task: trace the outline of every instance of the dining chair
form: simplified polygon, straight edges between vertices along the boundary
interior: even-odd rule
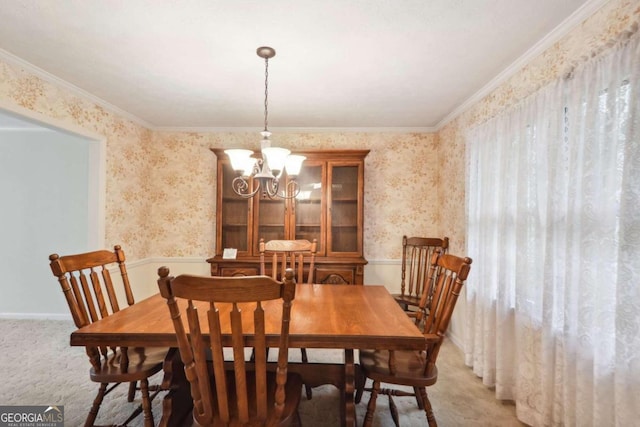
[[[423,292],[419,306],[428,310],[417,310],[415,324],[422,329],[425,339],[425,349],[421,351],[359,350],[359,369],[356,379],[356,391],[355,402],[359,404],[364,390],[371,392],[363,425],[368,427],[372,425],[377,396],[381,394],[388,395],[391,414],[395,425],[399,426],[399,418],[397,408],[391,396],[415,396],[419,408],[424,410],[430,427],[438,426],[425,388],[436,383],[438,376],[436,361],[456,303],[461,290],[468,276],[472,260],[467,257],[463,258],[448,254],[441,254],[439,249],[431,257],[428,278],[436,285],[430,299],[427,291]],[[413,387],[413,392],[390,388],[381,388],[381,383]],[[365,388],[366,378],[372,379],[373,383],[371,388]],[[426,317],[422,316],[426,311]]]
[[[296,287],[293,270],[287,268],[282,283],[265,276],[221,277],[186,275],[171,277],[167,266],[158,269],[160,293],[166,300],[177,337],[179,351],[189,383],[193,405],[193,419],[197,426],[279,426],[300,425],[298,410],[303,380],[298,374],[288,373],[288,350],[290,315]],[[275,372],[267,370],[266,334],[268,324],[278,322],[279,336],[277,368]],[[263,303],[271,300],[281,300],[281,315],[272,319],[266,318]],[[252,332],[253,336],[252,344],[255,350],[255,360],[245,361],[246,334]],[[232,360],[225,360],[223,349],[232,346]],[[222,334],[230,330],[231,338],[227,341]],[[181,308],[186,316],[186,323],[182,319]]]
[[[262,237],[259,242],[260,264],[260,275],[267,275],[267,271],[270,270],[271,276],[274,280],[283,280],[285,269],[290,268],[297,272],[297,283],[302,283],[313,284],[314,280],[315,264],[315,259],[317,251],[317,238],[311,242],[307,240],[272,240],[265,242]],[[302,363],[308,363],[308,356],[305,348],[301,348],[301,355]],[[305,384],[306,398],[312,399],[312,389],[310,385]]]
[[[119,294],[126,299],[127,307],[135,303],[126,268],[124,250],[117,244],[113,251],[101,250],[81,254],[61,256],[54,254],[49,256],[51,270],[58,279],[76,327],[81,328],[120,310]],[[90,380],[101,384],[85,422],[85,427],[94,425],[103,399],[121,383],[129,383],[128,401],[133,402],[137,390],[141,391],[141,403],[123,424],[126,425],[142,412],[144,416],[144,427],[152,427],[154,423],[151,405],[153,399],[162,388],[158,386],[150,386],[148,378],[162,370],[163,362],[168,355],[169,348],[147,348],[103,347],[87,346],[86,351],[91,363]],[[121,289],[115,287],[109,270],[117,266],[120,278],[115,282],[122,281]]]
[[[312,284],[314,279],[315,261],[317,250],[317,240],[315,239],[311,242],[307,240],[272,240],[265,242],[262,237],[259,242],[260,264],[260,275],[267,275],[268,270],[271,277],[275,280],[280,280],[284,277],[285,269],[290,268],[297,272],[296,283],[303,283]]]
[[[429,288],[428,292],[433,292],[433,283],[428,280],[428,275],[429,263],[435,250],[439,248],[441,253],[447,253],[449,245],[449,238],[409,237],[405,235],[402,239],[401,287],[401,293],[392,295],[407,313],[410,317],[415,317],[423,292],[425,287]]]

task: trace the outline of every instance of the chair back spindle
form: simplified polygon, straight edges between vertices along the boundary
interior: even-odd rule
[[[440,249],[442,253],[447,253],[449,242],[449,237],[439,238],[411,237],[403,236],[402,247],[403,247],[402,260],[401,295],[413,297],[419,299],[425,286],[428,282],[428,272],[430,260],[436,249]]]
[[[121,310],[118,297],[125,297],[127,306],[134,305],[134,299],[125,263],[125,254],[120,246],[116,245],[113,251],[101,250],[78,254],[61,256],[55,253],[49,256],[50,268],[58,280],[76,327],[81,328],[105,318]],[[141,412],[145,416],[145,425],[153,425],[151,402],[153,398],[149,393],[148,378],[161,370],[169,349],[165,348],[138,348],[85,346],[92,367],[90,374],[91,380],[100,384],[100,388],[84,425],[94,425],[103,397],[119,383],[129,383],[128,401],[133,401],[136,391],[140,389],[142,397],[141,408],[134,410],[125,425]],[[119,271],[119,279],[113,280],[110,270]],[[116,292],[118,281],[123,286]],[[115,384],[108,391],[107,384]],[[159,390],[158,386],[151,386],[152,389]]]
[[[430,427],[436,427],[437,423],[426,391],[427,387],[437,383],[438,371],[436,367],[436,361],[458,298],[469,273],[472,259],[443,253],[444,249],[436,248],[430,258],[426,283],[430,285],[423,288],[415,315],[415,323],[423,332],[425,339],[425,347],[423,351],[385,350],[360,350],[360,366],[362,375],[357,379],[355,402],[359,402],[364,390],[371,390],[371,395],[363,423],[364,427],[371,427],[378,394],[386,394],[390,401],[389,406],[394,422],[398,426],[399,414],[391,396],[414,396],[420,409],[424,409]],[[380,388],[383,383],[413,387],[413,392],[392,388]],[[371,378],[373,383],[371,388],[365,388],[366,378]]]
[[[119,304],[109,269],[110,265],[117,264],[119,270],[127,305],[132,305],[134,300],[125,263],[125,255],[120,246],[116,245],[113,252],[104,250],[96,251],[84,254],[72,255],[61,257],[57,254],[52,254],[49,258],[53,274],[57,277],[71,312],[75,325],[80,328],[120,310]],[[105,292],[108,299],[109,309],[105,298]]]
[[[449,238],[409,237],[405,235],[402,239],[402,252],[400,294],[395,294],[394,297],[410,316],[415,316],[415,311],[418,307],[424,289],[427,288],[429,295],[433,292],[433,282],[429,280],[429,269],[431,259],[436,250],[440,250],[440,253],[446,253],[449,246]]]
[[[259,243],[260,261],[260,275],[267,275],[267,267],[271,267],[271,278],[274,280],[283,280],[286,269],[290,268],[294,271],[297,271],[297,283],[303,283],[310,284],[314,283],[315,271],[315,259],[317,251],[317,241],[315,238],[311,243],[307,240],[271,240],[266,242],[261,238]],[[306,348],[301,348],[302,363],[308,363],[308,358]],[[309,400],[312,398],[312,386],[305,384],[306,395]],[[266,263],[268,256],[270,259],[270,263]]]
[[[260,261],[260,275],[267,275],[267,267],[271,267],[271,277],[275,280],[283,280],[285,269],[290,268],[297,272],[296,283],[313,283],[315,267],[315,259],[317,251],[317,240],[315,239],[311,242],[307,240],[271,240],[266,242],[261,238],[259,243]]]
[[[439,338],[428,342],[427,348],[428,362],[425,366],[425,376],[429,375],[429,370],[433,369],[443,340],[449,325],[456,303],[470,270],[471,259],[467,257],[463,258],[447,254],[441,254],[437,251],[433,255],[430,263],[429,276],[434,284],[434,290],[430,296],[427,291],[423,293],[420,305],[429,309],[419,311],[416,320],[417,325],[423,324],[422,330],[425,336],[436,336]],[[423,316],[426,316],[423,323]]]
[[[269,420],[277,420],[282,417],[285,409],[287,377],[289,323],[292,304],[295,295],[295,283],[293,269],[285,270],[284,283],[262,276],[226,277],[209,277],[186,275],[170,277],[168,268],[162,266],[159,270],[158,285],[162,296],[166,299],[178,340],[179,351],[183,361],[194,405],[194,419],[201,425],[214,425],[219,421],[225,425],[232,423],[262,425]],[[266,320],[264,304],[273,300],[282,300],[279,333],[278,356],[275,385],[270,388],[267,370],[267,339],[268,325],[273,325],[273,320]],[[255,350],[254,358],[250,361],[245,360],[245,350],[248,345],[246,336],[252,332],[254,337],[251,344]],[[232,347],[233,362],[225,362],[224,347]],[[185,309],[187,327],[183,324],[181,306]],[[213,376],[213,381],[209,381],[209,371]],[[199,314],[199,310],[205,310],[205,315]],[[230,340],[225,338],[225,333],[230,335]]]
[[[116,245],[113,251],[102,250],[73,255],[60,256],[56,253],[49,256],[51,270],[58,279],[76,327],[80,328],[106,317],[120,309],[112,278],[109,269],[116,264],[120,273],[123,290],[126,297],[127,305],[132,305],[134,300],[130,285],[125,262],[126,258],[120,245]],[[86,346],[86,352],[94,369],[100,369],[101,360],[108,358],[110,352],[116,352],[117,348],[98,347]],[[124,370],[128,369],[126,350],[122,356],[125,364],[120,366]]]

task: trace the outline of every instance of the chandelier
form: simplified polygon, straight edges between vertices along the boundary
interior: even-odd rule
[[[270,47],[259,47],[256,54],[265,60],[265,88],[264,111],[264,129],[261,133],[262,137],[261,144],[261,158],[252,157],[254,151],[243,149],[229,149],[225,151],[229,158],[233,169],[240,174],[232,182],[232,187],[235,193],[244,198],[251,198],[261,190],[264,195],[272,199],[276,198],[290,199],[296,197],[300,191],[299,185],[295,180],[301,169],[305,156],[291,154],[290,150],[284,148],[272,147],[270,138],[271,134],[268,130],[268,60],[275,56],[275,50]],[[286,182],[284,186],[279,185],[286,169]],[[253,180],[253,188],[249,185]]]

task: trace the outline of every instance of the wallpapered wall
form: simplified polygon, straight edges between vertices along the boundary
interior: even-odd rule
[[[149,130],[102,108],[89,100],[80,98],[66,90],[29,73],[19,66],[0,61],[0,105],[17,112],[34,113],[44,121],[62,127],[82,130],[89,134],[106,138],[106,171],[107,177],[105,202],[106,208],[105,241],[108,247],[120,243],[126,248],[130,259],[143,258],[149,251],[150,242],[145,231],[149,218],[148,212],[149,204],[147,193],[153,190],[153,184],[149,179],[149,163],[146,157],[153,133]]]
[[[371,149],[365,161],[365,195],[364,199],[365,219],[365,257],[369,259],[400,259],[401,234],[439,235],[438,189],[439,185],[437,138],[435,134],[360,133],[324,133],[302,134],[273,132],[272,140],[279,146],[294,149]],[[148,231],[154,240],[154,256],[200,256],[213,254],[215,213],[215,157],[209,147],[237,147],[257,149],[259,145],[259,133],[224,133],[206,134],[157,132],[150,155],[156,189],[152,197],[154,222]]]
[[[250,133],[195,133],[152,131],[29,73],[16,64],[0,61],[0,104],[15,111],[28,110],[55,119],[56,123],[71,125],[105,137],[107,146],[106,245],[123,244],[130,260],[159,256],[204,257],[213,254],[215,221],[215,157],[208,148],[239,146],[257,149],[258,135]],[[474,124],[479,123],[526,96],[545,83],[569,70],[572,65],[639,21],[640,7],[637,0],[611,0],[605,6],[489,95],[435,134],[379,133],[337,133],[273,134],[278,145],[295,149],[318,148],[371,149],[365,167],[366,180],[365,199],[365,256],[372,260],[396,259],[400,257],[399,238],[402,234],[449,235],[453,253],[464,252],[464,134]]]

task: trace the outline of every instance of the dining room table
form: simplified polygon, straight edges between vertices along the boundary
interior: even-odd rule
[[[354,399],[356,372],[354,349],[421,350],[425,345],[424,337],[411,318],[407,316],[385,287],[380,285],[340,285],[298,284],[291,314],[289,348],[306,348],[339,349],[344,351],[344,363],[325,363],[319,362],[299,363],[289,362],[289,370],[300,373],[304,382],[314,387],[323,384],[332,384],[340,390],[341,399],[340,408],[341,426],[356,426],[356,413]],[[156,294],[71,333],[70,342],[71,346],[177,347],[177,340],[166,302],[160,295]],[[177,351],[170,351],[164,365],[163,388],[171,390],[164,396],[160,426],[173,426],[188,425],[192,404],[188,383]],[[264,304],[266,321],[267,346],[277,347],[279,336],[279,321],[281,313],[281,301],[275,300]],[[245,338],[247,347],[253,346],[250,327]],[[252,316],[247,312],[242,322],[252,324]],[[230,333],[229,322],[222,324],[223,334]],[[208,304],[202,303],[202,313],[208,309]],[[224,305],[218,305],[219,309],[224,311]]]

